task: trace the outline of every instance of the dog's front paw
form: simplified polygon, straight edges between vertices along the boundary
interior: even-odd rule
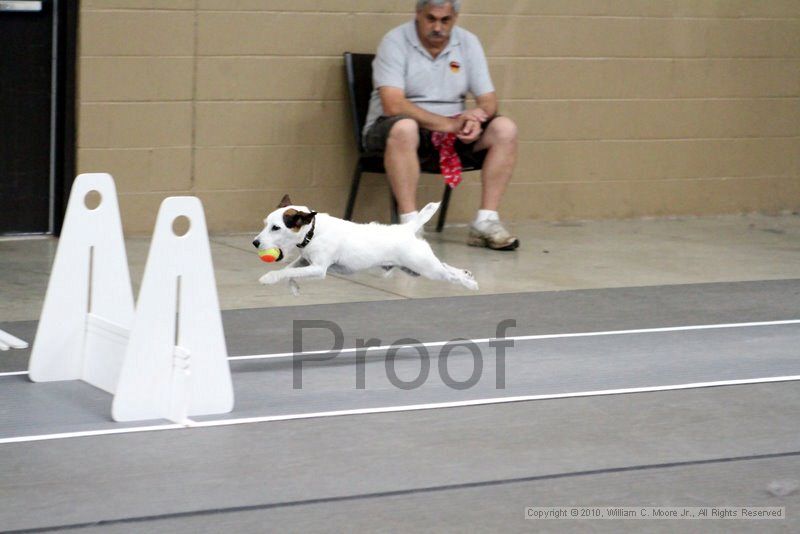
[[[270,271],[258,279],[261,284],[269,285],[277,283],[280,279],[280,277],[276,271]]]
[[[300,290],[299,286],[295,280],[296,279],[290,278],[289,281],[289,287],[293,295],[296,297],[300,295]]]

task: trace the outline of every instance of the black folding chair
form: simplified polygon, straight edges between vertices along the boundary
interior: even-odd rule
[[[345,220],[351,220],[362,172],[386,174],[382,153],[369,153],[364,150],[362,142],[362,132],[366,119],[372,91],[372,62],[375,54],[356,54],[345,51],[344,56],[352,118],[353,131],[358,157],[354,172],[349,196],[344,216]],[[441,232],[445,223],[448,206],[452,190],[449,186],[445,185],[436,231]],[[421,161],[421,172],[431,174],[441,174],[438,159],[434,157],[434,161]],[[391,217],[392,223],[397,223],[399,219],[396,200],[390,188],[392,210]],[[463,164],[463,170],[467,171],[480,169],[479,165]]]

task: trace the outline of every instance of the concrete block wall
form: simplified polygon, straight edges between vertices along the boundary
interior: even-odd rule
[[[502,208],[505,219],[577,219],[800,210],[800,3],[795,0],[495,0],[491,2],[464,0],[460,24],[481,37],[504,112],[520,126],[520,162]],[[203,199],[211,232],[253,231],[286,191],[297,201],[341,217],[355,159],[341,53],[374,51],[384,32],[412,17],[414,0],[81,0],[79,54],[78,171],[108,171],[116,176],[127,233],[150,233],[159,201],[173,194],[194,194]],[[357,220],[388,220],[388,188],[382,175],[366,175],[355,212]],[[454,194],[449,220],[465,222],[479,202],[479,175],[471,172]],[[439,177],[425,176],[419,202],[439,198],[443,186]]]

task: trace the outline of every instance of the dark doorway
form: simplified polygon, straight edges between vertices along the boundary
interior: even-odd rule
[[[28,1],[24,0],[0,0],[0,235],[58,233],[62,219],[64,195],[71,183],[74,170],[74,89],[75,39],[77,24],[77,2],[65,0]]]

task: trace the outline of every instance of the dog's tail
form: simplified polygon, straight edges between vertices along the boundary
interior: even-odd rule
[[[433,202],[428,204],[420,210],[416,218],[407,223],[412,229],[414,233],[415,233],[427,223],[433,216],[440,206],[440,202]]]

